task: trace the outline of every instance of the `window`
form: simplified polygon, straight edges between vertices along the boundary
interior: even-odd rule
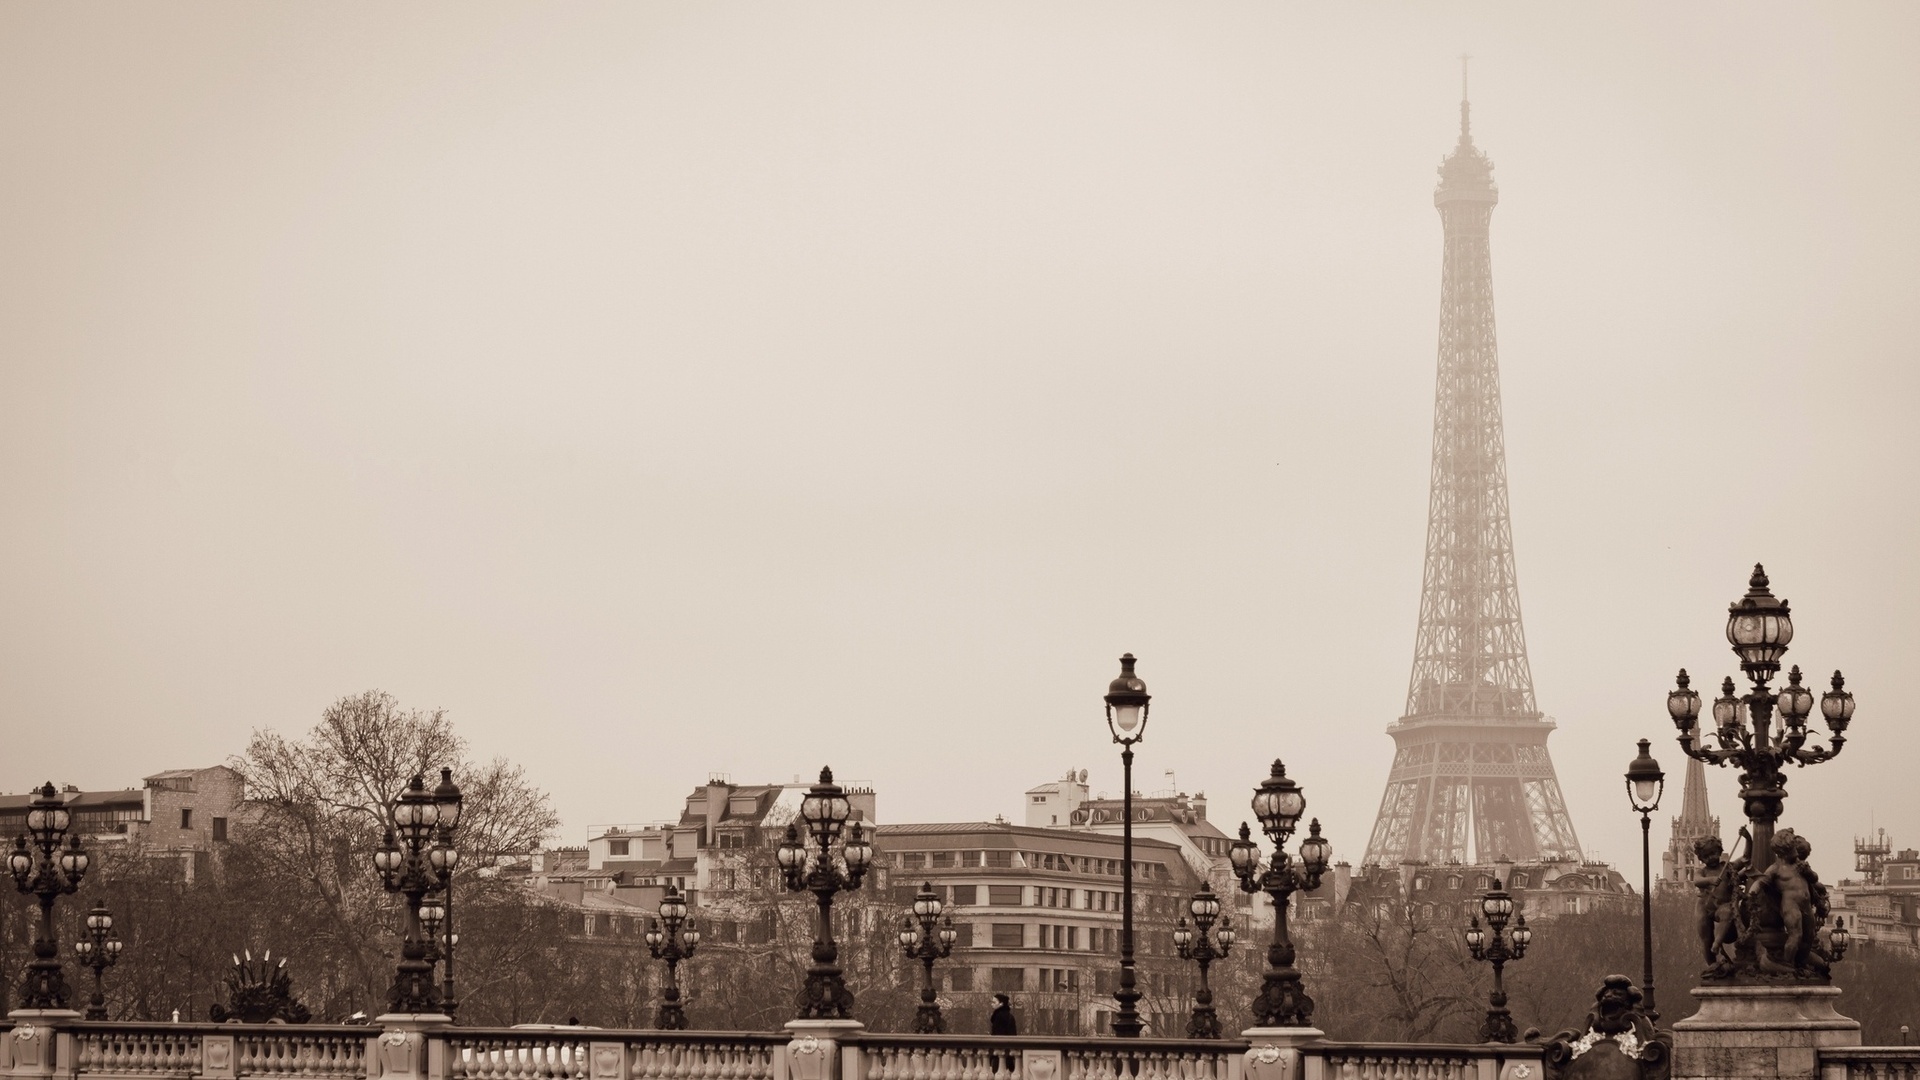
[[[227,819],[223,817],[213,817],[211,820],[212,840],[216,842],[225,842],[227,838]]]
[[[1025,989],[1024,968],[1003,968],[997,967],[989,969],[990,988],[996,991],[1020,991]]]
[[[977,892],[978,886],[967,884],[952,886],[951,903],[958,905],[974,905],[978,904]]]
[[[1525,872],[1513,872],[1510,887],[1525,887],[1529,885],[1528,876]]]
[[[180,812],[180,829],[192,829],[192,808],[182,808]]]
[[[957,923],[954,927],[956,934],[954,945],[958,948],[969,948],[973,946],[973,923]]]
[[[1067,929],[1067,935],[1066,948],[1073,950],[1079,948],[1079,928],[1074,926],[1069,926]]]
[[[626,839],[609,840],[609,856],[616,857],[623,857],[629,855],[630,841]]]
[[[903,869],[918,869],[925,867],[924,854],[917,852],[905,852],[898,855],[898,866]]]
[[[988,895],[988,904],[1002,906],[1020,906],[1023,902],[1023,887],[1016,885],[988,885],[987,889]]]
[[[953,967],[946,970],[946,980],[947,988],[952,991],[973,991],[973,969],[962,967]]]
[[[992,868],[1012,868],[1012,852],[1001,850],[985,852],[985,866]]]
[[[955,867],[955,853],[951,851],[931,852],[931,867],[935,869],[946,869]]]
[[[1022,948],[1025,944],[1024,924],[1017,924],[991,923],[992,946],[996,948]]]

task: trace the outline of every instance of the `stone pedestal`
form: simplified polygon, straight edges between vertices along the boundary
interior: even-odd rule
[[[1241,1073],[1248,1080],[1303,1080],[1306,1058],[1300,1047],[1324,1039],[1323,1030],[1309,1027],[1255,1027],[1244,1030],[1243,1035],[1250,1043],[1244,1057]]]
[[[865,1030],[865,1024],[855,1020],[824,1020],[796,1019],[783,1025],[792,1037],[784,1049],[786,1068],[784,1072],[776,1065],[774,1072],[777,1080],[839,1080],[843,1072],[840,1059],[841,1040],[848,1035]]]
[[[391,1013],[378,1016],[374,1021],[384,1030],[368,1040],[369,1080],[444,1080],[448,1072],[445,1059],[446,1043],[440,1039],[429,1039],[428,1034],[451,1026],[451,1018],[444,1014]]]
[[[16,1009],[7,1014],[15,1026],[0,1036],[0,1074],[20,1079],[53,1077],[57,1069],[72,1072],[72,1063],[64,1058],[72,1055],[72,1038],[60,1030],[83,1016],[79,1011],[66,1009]]]
[[[1840,988],[1830,986],[1704,986],[1690,991],[1700,1004],[1699,1012],[1672,1025],[1675,1058],[1672,1076],[1677,1080],[1749,1080],[1762,1077],[1786,1080],[1814,1080],[1819,1074],[1817,1051],[1819,1047],[1860,1045],[1860,1024],[1835,1011]]]

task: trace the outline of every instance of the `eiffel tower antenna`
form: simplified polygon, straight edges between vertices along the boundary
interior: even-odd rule
[[[1461,143],[1467,143],[1471,142],[1470,129],[1470,108],[1468,90],[1468,63],[1471,58],[1469,54],[1463,53],[1459,58],[1461,63],[1462,75],[1462,94],[1460,106],[1461,114]]]
[[[1503,857],[1521,862],[1573,861],[1583,857],[1546,748],[1553,725],[1536,706],[1522,627],[1509,516],[1489,242],[1490,218],[1498,198],[1490,160],[1470,140],[1464,96],[1460,141],[1442,164],[1434,202],[1443,222],[1444,252],[1428,529],[1418,630],[1405,714],[1387,729],[1398,749],[1365,858],[1366,863],[1457,862],[1489,862]]]

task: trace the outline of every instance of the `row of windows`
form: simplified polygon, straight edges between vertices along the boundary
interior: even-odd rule
[[[1042,886],[957,884],[934,886],[934,891],[948,906],[1024,906],[1114,912],[1122,911],[1123,892],[1116,890],[1084,890],[1061,887]],[[1184,914],[1181,897],[1170,894],[1136,892],[1136,907],[1140,912],[1173,915]],[[715,878],[722,888],[746,888],[747,871],[715,871]],[[892,890],[893,900],[903,905],[911,904],[921,886],[913,884],[898,884]],[[754,887],[759,887],[759,871],[751,873]]]
[[[1118,954],[1120,931],[1106,927],[1084,927],[1062,924],[1034,924],[1034,934],[1028,935],[1026,923],[989,923],[991,945],[995,948],[1032,948],[1068,951],[1087,951]]]
[[[893,852],[887,856],[895,868],[907,870],[980,868],[995,869],[1021,868],[1117,877],[1121,876],[1122,860],[1076,856],[1047,852],[1017,852],[1006,850],[973,851]],[[1159,863],[1135,861],[1135,880],[1148,881],[1165,881],[1171,878],[1171,868]]]

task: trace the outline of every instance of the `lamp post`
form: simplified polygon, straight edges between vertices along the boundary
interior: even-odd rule
[[[676,886],[669,884],[658,906],[658,922],[650,919],[644,939],[654,959],[664,960],[667,966],[667,977],[660,1005],[655,1016],[656,1027],[661,1030],[685,1030],[687,1024],[677,980],[677,964],[694,954],[700,938],[698,928],[687,923],[688,908],[685,899]]]
[[[1134,673],[1136,658],[1128,652],[1120,658],[1121,672],[1110,684],[1105,698],[1106,717],[1114,742],[1122,746],[1123,778],[1123,826],[1121,967],[1119,983],[1114,995],[1119,1007],[1112,1021],[1112,1029],[1118,1037],[1138,1037],[1144,1028],[1136,1007],[1142,995],[1136,986],[1133,932],[1133,828],[1131,767],[1133,762],[1133,745],[1143,738],[1151,700],[1144,683]]]
[[[1188,908],[1193,918],[1192,930],[1184,917],[1179,920],[1172,935],[1179,957],[1196,961],[1199,972],[1199,984],[1187,1029],[1188,1038],[1217,1039],[1222,1034],[1207,976],[1211,962],[1227,955],[1236,937],[1229,917],[1221,917],[1221,904],[1208,883],[1203,883],[1202,888],[1191,897]],[[1220,924],[1217,932],[1212,931],[1216,918]]]
[[[70,994],[59,957],[52,912],[56,897],[76,892],[90,861],[77,835],[67,836],[72,817],[54,784],[47,782],[36,793],[27,810],[27,834],[17,837],[7,865],[20,892],[37,897],[41,913],[40,926],[33,945],[33,957],[26,966],[20,994],[20,1008],[28,1010],[60,1010],[68,1007]]]
[[[96,904],[84,919],[85,935],[74,944],[82,965],[93,969],[94,990],[85,1014],[86,1020],[107,1020],[108,1016],[104,996],[103,971],[116,963],[123,946],[118,936],[113,933],[113,916],[103,904]]]
[[[1291,895],[1297,890],[1318,888],[1330,857],[1330,844],[1321,837],[1318,819],[1311,821],[1309,837],[1301,842],[1297,865],[1284,849],[1307,806],[1300,786],[1286,776],[1283,762],[1274,760],[1270,777],[1257,788],[1251,806],[1276,849],[1263,872],[1259,846],[1250,839],[1250,830],[1244,821],[1228,854],[1243,892],[1265,891],[1273,901],[1275,915],[1274,936],[1268,950],[1268,969],[1252,1006],[1257,1027],[1309,1027],[1314,1004],[1304,989],[1287,926],[1287,912]]]
[[[459,858],[452,841],[461,816],[458,798],[445,805],[425,787],[422,775],[416,774],[391,806],[389,816],[392,827],[372,859],[386,890],[404,895],[408,906],[401,955],[388,996],[389,1012],[404,1014],[434,1014],[446,1006],[434,979],[434,964],[429,955],[438,955],[438,941],[429,941],[446,917],[446,909],[436,901],[430,912],[431,929],[421,917],[425,898],[444,889]],[[451,786],[449,770],[443,770],[443,786]]]
[[[1527,927],[1524,914],[1519,915],[1510,935],[1511,945],[1505,929],[1514,912],[1513,900],[1499,879],[1495,879],[1491,890],[1482,899],[1481,906],[1488,928],[1482,931],[1479,917],[1474,917],[1464,935],[1473,959],[1491,962],[1494,973],[1494,986],[1489,998],[1490,1006],[1480,1029],[1480,1037],[1486,1042],[1515,1043],[1519,1034],[1507,1007],[1508,998],[1504,990],[1503,971],[1506,962],[1522,958],[1531,939],[1531,930]]]
[[[454,927],[454,894],[452,886],[453,874],[458,861],[458,851],[453,842],[453,832],[460,824],[464,800],[462,792],[452,780],[450,767],[442,767],[440,781],[433,793],[439,812],[438,828],[445,833],[433,849],[442,853],[440,863],[434,864],[444,903],[444,918],[434,937],[435,949],[441,953],[442,967],[441,1008],[451,1018],[456,1012],[458,1003],[455,995],[454,956],[459,937]]]
[[[1650,1021],[1657,1021],[1659,1015],[1655,1002],[1654,973],[1652,950],[1650,876],[1650,816],[1658,807],[1664,788],[1664,774],[1656,760],[1650,756],[1650,741],[1642,738],[1638,743],[1639,754],[1630,764],[1625,776],[1627,792],[1633,809],[1641,815],[1643,840],[1643,969],[1644,1013]]]
[[[921,1002],[916,1011],[913,1031],[924,1034],[945,1033],[946,1025],[938,1003],[933,974],[934,961],[948,957],[958,934],[949,916],[944,916],[942,902],[930,883],[924,883],[911,904],[910,915],[904,918],[898,939],[907,958],[919,961],[923,967]]]
[[[847,795],[833,781],[831,768],[822,768],[819,781],[801,801],[800,816],[808,831],[804,841],[791,823],[775,855],[784,872],[787,890],[812,892],[817,900],[819,930],[812,949],[812,962],[799,997],[799,1020],[850,1019],[854,999],[837,964],[837,946],[833,936],[831,910],[834,894],[859,888],[874,853],[858,821],[846,828],[852,811]],[[833,850],[843,831],[847,834],[837,859]]]
[[[1821,764],[1841,754],[1855,703],[1837,669],[1818,705],[1831,734],[1828,748],[1806,746],[1811,733],[1806,725],[1814,704],[1812,691],[1801,686],[1802,675],[1797,664],[1789,673],[1787,685],[1776,691],[1768,687],[1794,634],[1788,602],[1773,597],[1764,568],[1756,563],[1746,595],[1729,606],[1726,636],[1751,687],[1738,697],[1733,679],[1726,678],[1712,707],[1717,746],[1707,746],[1697,727],[1701,701],[1682,668],[1668,697],[1668,711],[1679,732],[1678,741],[1687,756],[1718,766],[1732,765],[1740,770],[1741,796],[1752,840],[1734,895],[1743,895],[1773,858],[1774,829],[1786,797],[1784,767]],[[1778,936],[1784,949],[1785,937],[1768,930],[1738,938],[1732,956],[1718,961],[1707,977],[1789,973],[1826,982],[1826,966],[1809,952],[1814,928],[1808,926],[1792,956],[1771,957],[1760,938]]]

